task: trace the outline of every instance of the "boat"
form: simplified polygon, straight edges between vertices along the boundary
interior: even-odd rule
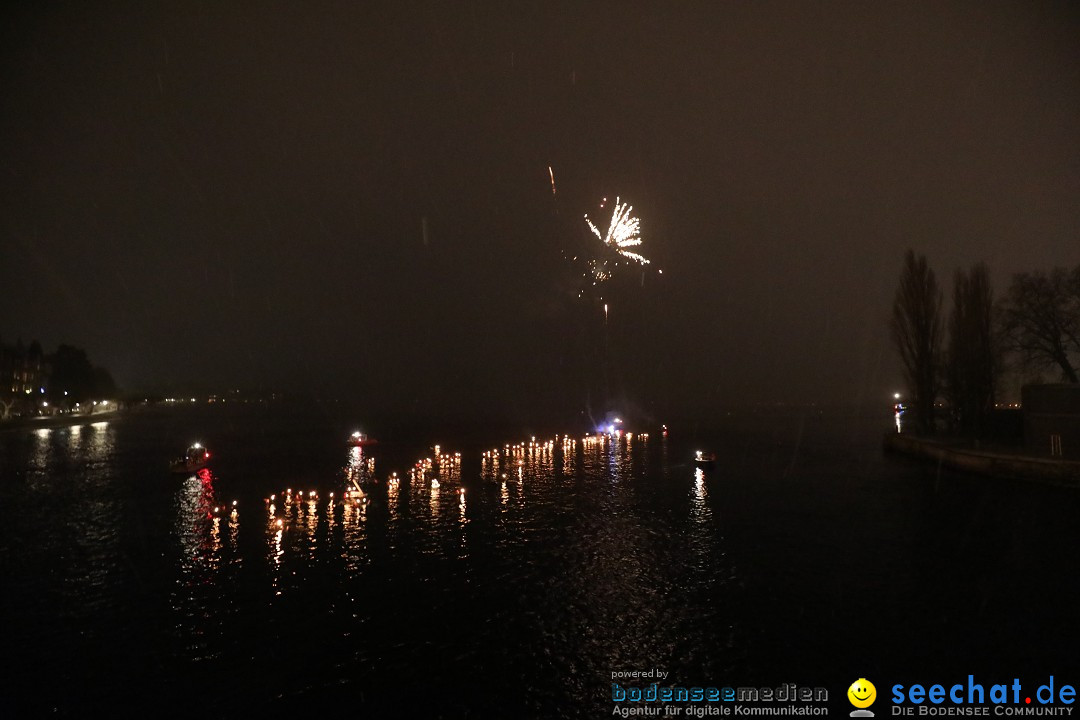
[[[348,444],[355,447],[362,447],[377,444],[377,440],[370,437],[366,434],[358,431],[351,434],[348,440]]]
[[[195,443],[187,449],[185,456],[177,459],[170,463],[170,471],[176,473],[187,473],[194,472],[201,469],[207,465],[211,457],[211,453],[199,443]]]
[[[695,454],[694,462],[697,467],[703,469],[714,469],[716,462],[716,453],[705,453],[699,450]]]

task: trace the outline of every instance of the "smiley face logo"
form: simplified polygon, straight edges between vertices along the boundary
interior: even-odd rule
[[[847,694],[849,700],[854,707],[862,709],[868,707],[873,704],[876,698],[876,689],[874,685],[864,678],[860,678],[849,686]]]

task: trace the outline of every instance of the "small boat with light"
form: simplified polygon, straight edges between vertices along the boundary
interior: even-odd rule
[[[356,447],[363,447],[377,444],[377,440],[370,437],[366,434],[358,431],[351,434],[348,440],[348,445]]]
[[[708,453],[698,450],[695,454],[694,462],[697,467],[703,469],[711,469],[715,468],[716,460],[716,453]]]
[[[194,472],[206,466],[210,460],[211,454],[208,450],[199,443],[196,443],[187,449],[185,456],[177,459],[170,463],[170,471],[174,473],[187,473]]]

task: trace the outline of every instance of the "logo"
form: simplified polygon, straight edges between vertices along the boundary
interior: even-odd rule
[[[897,684],[892,686],[892,716],[955,716],[974,715],[1017,716],[1070,715],[1074,708],[1057,706],[1072,706],[1076,700],[1076,687],[1064,684],[1050,675],[1047,684],[1039,685],[1033,694],[1030,683],[1025,690],[1019,678],[1013,677],[1011,683],[998,683],[988,686],[976,681],[975,676],[968,674],[966,683],[956,683],[950,686],[939,684],[915,684],[908,686]]]
[[[874,717],[874,713],[866,709],[873,704],[876,698],[876,689],[874,685],[863,677],[852,683],[848,690],[847,695],[850,702],[857,709],[850,713],[850,717]]]

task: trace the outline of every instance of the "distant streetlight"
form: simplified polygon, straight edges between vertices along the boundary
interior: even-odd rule
[[[894,399],[896,400],[900,400],[901,396],[902,395],[898,392],[897,392],[893,394]]]

